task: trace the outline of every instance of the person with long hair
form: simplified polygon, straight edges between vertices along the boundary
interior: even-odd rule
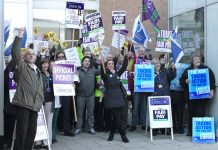
[[[114,137],[115,129],[118,129],[118,131],[120,134],[123,142],[127,143],[130,141],[129,140],[126,136],[126,132],[123,125],[121,124],[123,123],[122,120],[122,112],[123,108],[125,105],[125,90],[123,90],[122,85],[123,87],[122,83],[119,78],[121,78],[120,77],[126,69],[128,64],[128,60],[127,55],[125,55],[123,64],[121,68],[117,71],[115,70],[114,61],[112,60],[108,60],[105,65],[106,67],[106,72],[102,71],[104,70],[102,66],[101,72],[101,76],[104,82],[105,89],[104,98],[104,102],[105,110],[106,108],[109,112],[112,118],[112,124],[110,128],[110,133],[108,139],[108,141],[112,141]]]

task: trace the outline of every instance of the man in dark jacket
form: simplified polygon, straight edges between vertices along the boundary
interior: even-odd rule
[[[93,115],[95,100],[94,92],[95,88],[95,76],[100,74],[100,70],[95,69],[92,67],[91,69],[90,64],[91,58],[87,56],[85,56],[82,60],[82,67],[78,69],[79,79],[80,80],[79,83],[77,85],[77,109],[78,113],[77,114],[78,118],[77,125],[77,129],[75,130],[75,134],[79,134],[81,130],[82,124],[82,117],[84,110],[83,112],[85,105],[87,108],[88,126],[89,130],[88,132],[92,134],[95,134],[94,127],[94,113]]]
[[[209,99],[200,99],[190,100],[189,97],[189,82],[190,82],[188,78],[188,70],[201,69],[208,68],[209,70],[210,88],[210,97],[211,99],[214,95],[215,85],[215,77],[213,71],[208,67],[202,64],[201,63],[201,59],[200,55],[193,55],[192,58],[192,62],[191,66],[186,69],[185,70],[182,75],[180,79],[180,83],[183,87],[185,89],[184,93],[185,97],[188,101],[189,118],[188,121],[188,129],[187,136],[192,136],[192,118],[195,117],[205,117],[206,115],[206,105]]]
[[[43,89],[42,77],[40,71],[34,63],[36,59],[36,55],[34,51],[32,49],[28,49],[24,56],[24,61],[22,60],[20,52],[21,47],[21,43],[24,31],[24,30],[25,29],[21,28],[17,37],[15,37],[15,40],[12,47],[12,61],[14,61],[16,65],[17,71],[16,77],[17,79],[17,86],[15,95],[12,101],[12,105],[13,103],[16,107],[16,118],[17,122],[16,127],[16,138],[14,148],[14,150],[31,150],[34,142],[36,132],[38,112],[41,108],[44,100]]]

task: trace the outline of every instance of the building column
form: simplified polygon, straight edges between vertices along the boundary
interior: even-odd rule
[[[0,84],[1,82],[0,91],[0,149],[3,149],[3,143],[4,129],[4,125],[3,127],[4,123],[3,113],[4,97],[4,67],[3,63],[4,59],[4,27],[3,29],[4,23],[4,0],[0,0],[0,27],[1,25],[0,32],[0,53],[1,51],[0,56]]]

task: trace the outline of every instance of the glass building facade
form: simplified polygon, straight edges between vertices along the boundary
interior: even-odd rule
[[[212,69],[215,75],[216,79],[216,88],[215,97],[212,99],[208,108],[208,115],[211,116],[218,117],[218,110],[217,112],[218,105],[218,101],[216,100],[218,97],[217,87],[218,83],[218,45],[217,47],[218,39],[218,0],[168,0],[168,9],[169,29],[174,30],[177,26],[178,32],[177,40],[183,48],[185,55],[181,60],[182,63],[190,63],[190,59],[191,55],[197,53],[201,55],[204,63]]]

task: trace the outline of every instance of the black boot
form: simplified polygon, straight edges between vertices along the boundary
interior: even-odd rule
[[[125,136],[121,136],[123,142],[128,143],[129,143],[129,139]]]
[[[110,134],[108,138],[108,141],[112,141],[114,137],[114,134]]]

